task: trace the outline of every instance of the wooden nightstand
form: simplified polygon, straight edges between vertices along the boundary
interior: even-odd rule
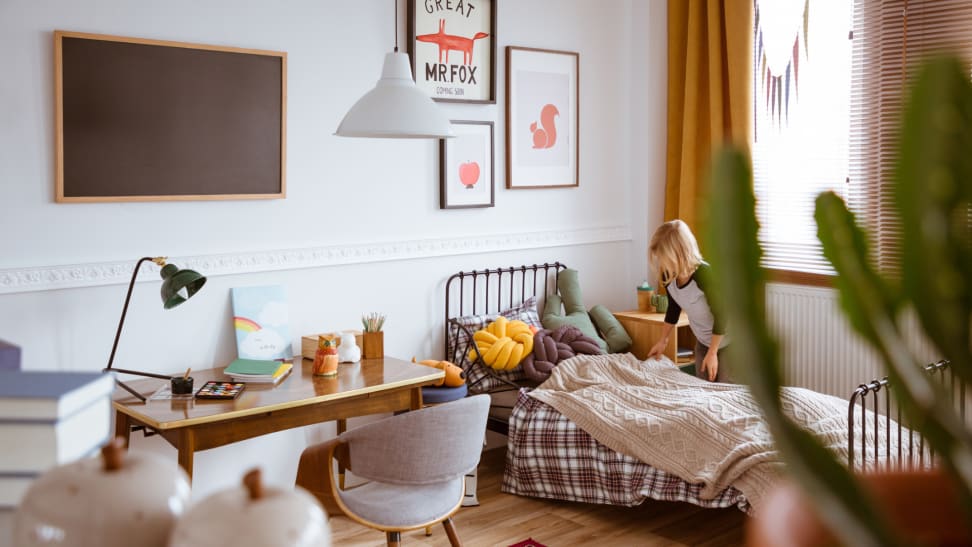
[[[646,359],[651,348],[662,336],[665,313],[649,313],[637,311],[624,311],[613,313],[632,339],[633,343],[630,351],[639,359]],[[685,372],[694,375],[694,351],[696,340],[689,326],[687,316],[683,313],[680,317],[673,334],[670,338],[664,353]]]

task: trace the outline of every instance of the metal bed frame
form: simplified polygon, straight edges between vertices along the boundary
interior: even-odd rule
[[[848,403],[848,465],[851,470],[862,471],[869,456],[873,456],[876,462],[878,456],[883,454],[888,467],[903,468],[908,461],[921,467],[934,461],[934,453],[920,434],[909,428],[906,434],[902,430],[907,424],[902,423],[903,418],[900,407],[891,399],[889,378],[885,377],[859,386],[853,393]],[[949,367],[949,360],[941,360],[924,366],[925,373],[938,377],[942,385],[946,386],[964,420],[966,416],[966,386]],[[869,446],[867,439],[868,427],[867,410],[872,411],[872,423],[873,439]],[[855,442],[855,423],[860,423],[861,433],[859,444]],[[897,450],[892,454],[891,440],[893,435],[897,435]],[[856,461],[855,443],[860,450],[860,461]]]
[[[546,297],[556,293],[559,274],[568,267],[559,262],[460,272],[448,277],[445,290],[445,326],[444,353],[449,361],[459,364],[473,347],[472,334],[468,328],[456,321],[457,317],[496,313],[513,307],[534,296],[538,299],[538,314],[542,312]],[[491,390],[490,393],[517,390],[521,387],[529,387],[534,384],[528,382],[520,383],[512,382],[497,375],[482,362],[477,351],[477,360],[490,375],[505,384],[504,388]],[[487,425],[488,429],[504,434],[508,433],[508,423],[491,414]],[[450,355],[449,340],[459,338],[460,332],[465,332],[468,342],[461,347],[458,343]],[[513,408],[498,405],[494,403],[493,408]]]

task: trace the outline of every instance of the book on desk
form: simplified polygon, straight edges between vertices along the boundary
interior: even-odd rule
[[[254,383],[268,383],[277,384],[289,374],[293,367],[292,362],[272,360],[237,359],[224,369],[224,374],[239,382]]]

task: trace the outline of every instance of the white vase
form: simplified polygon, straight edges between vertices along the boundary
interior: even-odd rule
[[[354,363],[360,361],[361,355],[361,349],[357,346],[355,333],[351,331],[346,331],[341,334],[340,343],[338,347],[338,358],[340,363]]]

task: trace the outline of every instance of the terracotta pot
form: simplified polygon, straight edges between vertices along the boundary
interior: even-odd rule
[[[879,512],[883,513],[894,535],[906,543],[925,545],[972,545],[972,531],[964,519],[952,478],[941,470],[924,472],[890,472],[870,473],[862,476],[864,487],[872,494]],[[839,543],[810,506],[802,492],[792,483],[783,483],[772,491],[764,502],[764,510],[748,523],[746,533],[747,545],[758,547],[774,547],[785,545],[797,547],[835,545]]]

